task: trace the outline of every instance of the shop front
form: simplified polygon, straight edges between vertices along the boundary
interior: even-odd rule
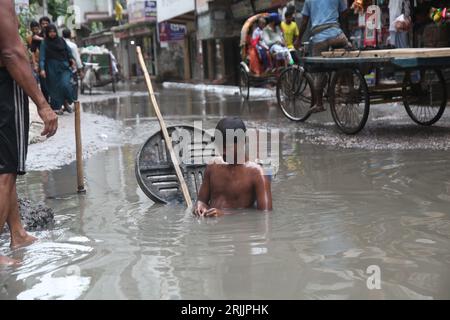
[[[444,17],[433,19],[432,13],[434,8],[440,12],[446,8],[450,8],[450,0],[357,0],[348,2],[349,9],[352,5],[354,9],[349,16],[348,24],[343,26],[346,33],[355,48],[360,50],[402,48],[433,48],[450,46],[450,21]],[[393,81],[401,81],[403,75],[387,68],[379,68],[370,71],[366,78],[370,86],[379,83],[389,83]]]
[[[450,35],[449,31],[450,23],[444,22],[445,18],[437,21],[433,21],[430,14],[433,7],[442,9],[450,7],[450,0],[352,0],[347,2],[349,8],[353,7],[349,16],[348,25],[342,26],[351,40],[355,48],[360,49],[379,49],[396,47],[401,48],[445,47],[450,45]]]
[[[128,23],[123,25],[112,28],[114,42],[117,49],[117,59],[122,68],[122,71],[125,78],[129,78],[143,75],[140,69],[136,53],[136,47],[140,46],[142,50],[143,56],[150,74],[155,75],[158,73],[156,49],[157,45],[157,30],[156,26],[157,14],[157,2],[145,0],[128,0],[127,4],[128,16]]]
[[[196,4],[195,0],[158,0],[158,32],[159,38],[158,57],[159,61],[158,64],[160,80],[182,80],[189,81],[196,78],[198,73],[199,67],[195,59],[196,55],[196,19],[195,10]]]
[[[143,75],[140,69],[136,53],[136,47],[140,46],[142,50],[143,56],[150,74],[155,76],[157,73],[157,64],[155,51],[156,45],[156,29],[155,24],[144,23],[129,25],[113,28],[114,36],[114,40],[117,45],[117,58],[123,69],[122,71],[125,78],[129,78]]]

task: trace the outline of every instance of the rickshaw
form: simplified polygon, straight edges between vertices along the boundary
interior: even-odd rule
[[[93,87],[102,87],[111,84],[113,92],[116,92],[116,72],[114,71],[113,58],[109,50],[97,47],[89,47],[87,48],[82,48],[81,53],[81,59],[85,68],[85,74],[81,82],[81,91],[82,95],[87,89],[91,95]]]
[[[278,103],[285,116],[295,121],[304,121],[303,117],[305,110],[309,110],[312,106],[313,101],[312,96],[313,81],[311,76],[305,72],[301,66],[293,64],[287,67],[276,67],[265,72],[259,72],[255,66],[261,65],[261,61],[255,61],[259,58],[256,49],[251,40],[252,32],[257,22],[260,18],[265,18],[269,17],[269,13],[261,13],[253,16],[246,20],[242,28],[240,40],[241,56],[241,61],[239,69],[239,85],[240,93],[244,100],[250,100],[250,87],[253,85],[260,86],[266,84],[276,85],[276,94]]]

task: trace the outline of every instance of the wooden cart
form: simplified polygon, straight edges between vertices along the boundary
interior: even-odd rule
[[[354,134],[363,129],[367,121],[371,103],[383,103],[397,101],[402,101],[405,108],[412,120],[421,125],[429,126],[437,122],[441,117],[446,107],[448,98],[447,87],[442,70],[450,67],[450,48],[440,48],[436,49],[404,49],[357,51],[351,51],[337,50],[323,53],[322,57],[305,57],[303,63],[305,74],[324,73],[328,75],[326,94],[334,121],[341,131],[348,134]],[[403,79],[400,83],[386,84],[377,83],[372,86],[368,86],[365,76],[369,70],[378,69],[389,65],[393,70],[403,72]],[[309,115],[305,112],[304,117],[297,117],[304,120]]]

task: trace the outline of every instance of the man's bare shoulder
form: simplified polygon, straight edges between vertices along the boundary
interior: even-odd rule
[[[214,165],[221,164],[226,164],[223,159],[222,157],[213,157],[209,159],[208,159],[207,163],[207,167]]]
[[[263,169],[261,165],[255,162],[249,161],[247,162],[246,162],[244,166],[248,171],[256,176],[264,176],[265,174]]]

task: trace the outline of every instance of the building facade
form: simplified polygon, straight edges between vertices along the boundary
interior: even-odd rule
[[[157,42],[156,26],[157,16],[157,2],[145,0],[127,0],[127,11],[128,21],[111,29],[113,34],[113,40],[117,49],[117,58],[122,67],[123,77],[128,78],[135,77],[143,74],[139,66],[135,48],[140,45],[148,70],[151,75],[156,75],[158,71],[157,64],[157,56],[156,52]]]

